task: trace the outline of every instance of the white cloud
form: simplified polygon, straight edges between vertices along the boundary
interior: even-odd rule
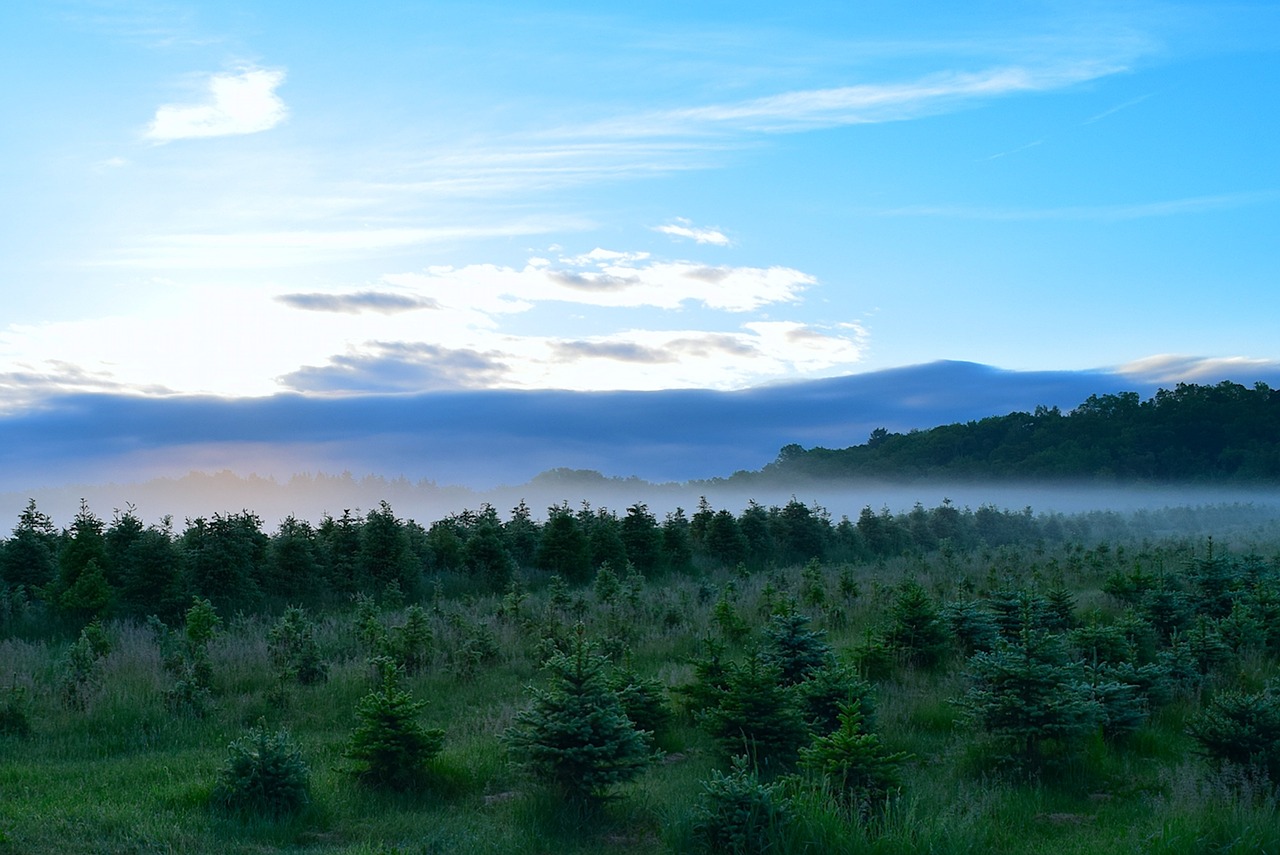
[[[1226,210],[1254,205],[1271,203],[1280,198],[1280,191],[1265,190],[1127,204],[1046,208],[1009,208],[949,205],[919,205],[877,210],[866,210],[865,213],[878,216],[938,217],[977,220],[1006,221],[1033,221],[1048,220],[1113,222]]]
[[[584,226],[580,220],[549,217],[533,220],[523,220],[472,226],[463,224],[427,227],[389,227],[354,229],[303,229],[279,231],[212,233],[185,233],[155,236],[122,251],[117,257],[97,262],[98,266],[162,269],[193,269],[206,270],[251,269],[317,263],[372,254],[381,254],[429,244],[478,238],[521,236],[580,229]]]
[[[683,218],[676,218],[675,223],[654,227],[653,230],[675,238],[689,238],[700,244],[709,244],[719,246],[729,246],[732,242],[724,233],[717,229],[695,227],[690,220]]]
[[[799,90],[748,100],[666,111],[602,122],[585,130],[598,136],[636,137],[679,135],[719,129],[775,133],[794,132],[841,125],[898,121],[932,114],[968,102],[1020,93],[1057,89],[1124,71],[1125,67],[1117,63],[1082,61],[1042,67],[999,67],[977,72],[949,72],[930,75],[909,82],[861,84],[831,88]]]
[[[236,73],[213,74],[207,81],[208,101],[196,104],[166,104],[158,108],[154,118],[145,131],[144,138],[160,143],[183,139],[250,134],[268,130],[283,122],[288,113],[287,107],[274,91],[285,79],[285,71],[250,68]]]
[[[582,256],[563,258],[556,262],[536,258],[522,269],[492,265],[429,268],[423,273],[396,274],[383,277],[388,283],[411,290],[446,307],[467,308],[497,314],[527,311],[537,302],[554,301],[612,308],[650,307],[674,310],[690,303],[714,310],[739,313],[756,310],[766,305],[799,301],[801,292],[817,282],[812,276],[791,268],[776,266],[770,268],[714,266],[688,261],[649,261],[645,253],[624,253],[599,249]]]
[[[1243,357],[1225,357],[1209,358],[1170,354],[1158,354],[1133,361],[1115,368],[1118,373],[1149,382],[1160,383],[1198,383],[1230,376],[1235,378],[1237,382],[1248,382],[1249,373],[1256,371],[1269,373],[1280,371],[1280,362],[1273,360]]]

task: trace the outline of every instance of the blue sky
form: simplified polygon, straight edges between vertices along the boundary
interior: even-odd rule
[[[1280,259],[1275,237],[1280,221],[1280,5],[1273,3],[600,3],[272,2],[133,0],[16,0],[0,6],[0,180],[6,203],[0,211],[0,407],[16,418],[65,395],[263,397],[287,392],[318,398],[463,390],[732,390],[958,359],[1016,371],[1108,370],[1142,383],[1255,378],[1280,366]]]

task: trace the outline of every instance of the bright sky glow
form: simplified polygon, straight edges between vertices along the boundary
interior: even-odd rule
[[[1,181],[6,203],[0,217],[0,410],[13,412],[63,392],[245,396],[483,389],[733,389],[955,358],[1020,370],[1111,368],[1163,382],[1207,380],[1226,370],[1280,364],[1280,157],[1280,7],[1270,2],[1228,4],[1002,2],[982,4],[699,3],[369,4],[268,0],[63,0],[0,6]]]

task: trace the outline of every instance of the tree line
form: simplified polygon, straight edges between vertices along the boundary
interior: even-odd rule
[[[222,613],[280,608],[289,603],[321,607],[346,602],[359,593],[380,595],[389,589],[408,600],[417,600],[442,580],[461,581],[469,590],[501,592],[520,571],[541,571],[577,585],[591,581],[602,566],[648,578],[726,567],[756,571],[808,562],[859,562],[930,551],[943,546],[966,549],[1032,541],[1063,542],[1106,522],[1106,515],[1068,517],[984,507],[958,509],[948,500],[929,510],[918,504],[905,514],[864,507],[856,519],[834,519],[825,508],[793,499],[778,507],[751,502],[738,514],[702,499],[691,515],[679,507],[660,518],[637,501],[620,514],[605,507],[554,505],[538,520],[523,500],[503,518],[491,505],[452,514],[426,525],[398,517],[387,501],[365,513],[326,514],[317,525],[290,515],[268,534],[261,518],[248,510],[188,519],[180,530],[169,517],[147,526],[130,506],[106,521],[83,502],[72,523],[60,529],[32,500],[21,513],[10,537],[0,541],[0,625],[23,615],[36,622],[60,617],[77,626],[98,618],[179,618],[195,597],[207,599]]]
[[[863,444],[840,449],[786,445],[775,461],[756,473],[740,472],[730,480],[790,478],[915,477],[1142,479],[1152,481],[1275,481],[1280,478],[1280,392],[1258,382],[1252,389],[1226,380],[1215,385],[1180,384],[1144,400],[1135,392],[1091,396],[1067,414],[1053,406],[900,434],[877,428]]]

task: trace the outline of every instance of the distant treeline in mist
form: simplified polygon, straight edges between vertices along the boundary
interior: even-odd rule
[[[864,444],[842,449],[786,445],[776,460],[758,472],[738,472],[730,480],[745,481],[805,478],[1006,478],[1256,482],[1280,480],[1280,392],[1260,382],[1252,388],[1226,381],[1213,385],[1178,384],[1173,390],[1161,390],[1144,402],[1135,391],[1091,396],[1068,414],[1052,406],[903,434],[877,429]]]
[[[106,522],[84,503],[68,527],[60,528],[31,501],[0,548],[0,629],[60,620],[75,626],[100,617],[178,619],[196,596],[207,598],[223,613],[275,609],[289,603],[320,607],[343,604],[356,594],[395,591],[409,599],[422,598],[440,584],[500,593],[521,573],[555,574],[572,584],[588,583],[606,564],[621,576],[634,572],[646,578],[735,567],[756,571],[808,562],[866,562],[941,549],[971,550],[1023,543],[1057,544],[1145,534],[1194,533],[1206,519],[1218,525],[1258,522],[1264,518],[1246,508],[1173,509],[1130,516],[1104,512],[1034,515],[1030,509],[957,508],[948,501],[930,510],[918,504],[906,514],[864,507],[856,520],[833,520],[825,508],[793,499],[781,507],[751,503],[740,513],[713,508],[704,497],[691,515],[678,508],[660,520],[641,502],[620,514],[603,507],[556,505],[539,521],[522,501],[504,520],[492,506],[452,514],[427,525],[398,517],[386,501],[366,514],[326,515],[318,525],[289,516],[270,534],[256,514],[246,511],[189,519],[180,530],[169,521],[147,527],[130,508]]]

